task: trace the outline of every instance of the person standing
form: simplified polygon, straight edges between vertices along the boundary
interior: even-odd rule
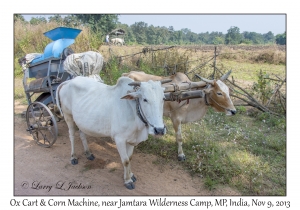
[[[109,44],[109,35],[107,33],[106,38],[106,43]]]

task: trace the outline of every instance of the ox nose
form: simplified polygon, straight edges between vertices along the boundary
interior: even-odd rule
[[[236,114],[236,110],[230,110],[233,116],[234,115]]]
[[[164,135],[165,133],[165,127],[161,128],[156,128],[155,126],[154,130],[154,134],[157,135]]]

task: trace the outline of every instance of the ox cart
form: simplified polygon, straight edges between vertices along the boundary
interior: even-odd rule
[[[58,132],[57,123],[60,119],[55,113],[56,104],[55,94],[57,87],[64,81],[71,79],[71,75],[66,71],[64,69],[63,63],[68,56],[74,53],[72,49],[68,47],[75,42],[75,38],[80,34],[81,30],[72,28],[59,27],[44,33],[45,36],[53,41],[46,46],[43,54],[34,53],[28,54],[20,59],[19,62],[23,69],[23,85],[27,100],[28,106],[27,110],[25,114],[27,125],[27,130],[32,136],[38,145],[45,147],[51,147],[56,141]]]
[[[60,84],[78,75],[85,76],[94,76],[96,81],[101,81],[99,73],[103,65],[103,57],[98,53],[92,51],[83,53],[75,54],[69,46],[75,42],[75,38],[80,34],[81,30],[79,29],[63,27],[59,27],[44,33],[45,36],[53,41],[46,46],[43,54],[33,53],[27,55],[19,59],[19,62],[23,69],[23,85],[28,104],[28,107],[25,113],[25,116],[27,124],[27,130],[31,135],[38,145],[45,147],[51,147],[56,141],[58,133],[57,123],[63,118],[57,110],[56,103],[56,90]],[[97,60],[95,63],[95,56]]]

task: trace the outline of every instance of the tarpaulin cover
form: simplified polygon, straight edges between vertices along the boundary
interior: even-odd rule
[[[99,74],[103,67],[103,63],[104,61],[103,56],[99,53],[92,51],[86,51],[88,52],[73,54],[69,55],[64,62],[64,70],[66,71],[74,77],[78,76],[82,76],[93,77],[97,80],[101,82],[103,82],[100,77]]]

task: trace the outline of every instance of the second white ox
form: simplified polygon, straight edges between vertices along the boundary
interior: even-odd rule
[[[76,155],[74,151],[74,141],[75,123],[80,131],[80,135],[84,148],[86,157],[90,160],[95,159],[94,155],[90,152],[85,135],[85,134],[96,137],[110,137],[115,141],[124,169],[125,188],[134,189],[135,177],[131,170],[130,163],[134,148],[139,143],[148,139],[148,134],[155,135],[164,135],[166,132],[166,128],[163,122],[163,106],[164,90],[161,86],[161,82],[157,81],[155,82],[151,81],[136,83],[132,79],[123,77],[118,80],[116,86],[110,86],[97,82],[90,78],[82,77],[79,76],[60,85],[56,94],[58,108],[63,112],[64,117],[69,129],[69,133],[71,144],[71,163],[74,165],[78,163]]]
[[[191,99],[187,102],[188,101],[182,101],[179,103],[176,101],[165,101],[164,106],[164,115],[171,118],[175,132],[176,138],[178,145],[178,160],[180,161],[185,160],[185,156],[182,147],[182,141],[181,124],[200,120],[206,113],[210,105],[213,109],[219,112],[224,112],[228,115],[233,115],[237,112],[230,98],[229,93],[229,88],[222,81],[226,80],[231,72],[229,72],[224,75],[218,80],[209,80],[202,78],[209,86],[203,90],[205,95],[203,98],[199,98]],[[145,74],[144,72],[131,71],[122,75],[133,79],[136,81],[161,80],[163,79],[165,80],[170,79],[174,83],[178,85],[184,82],[191,82],[185,74],[179,72],[174,75],[167,77],[162,77],[154,75]]]
[[[123,39],[119,38],[115,38],[111,39],[111,42],[115,45],[120,45],[118,44],[123,45],[125,44],[125,41]]]

